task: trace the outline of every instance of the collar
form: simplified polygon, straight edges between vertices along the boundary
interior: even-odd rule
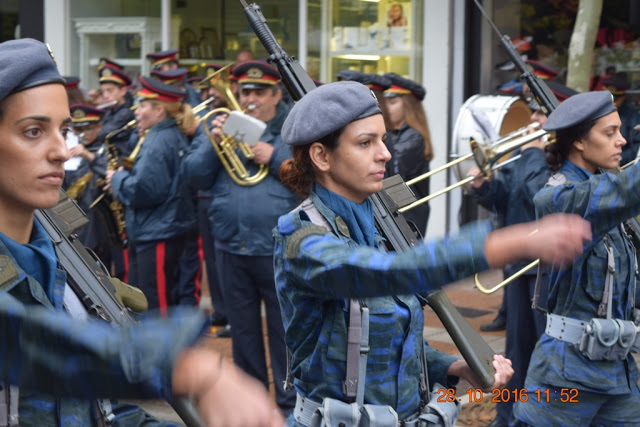
[[[281,133],[281,129],[288,114],[289,110],[288,106],[282,101],[278,102],[276,110],[276,114],[267,124],[264,134],[270,133],[274,135],[278,135]]]
[[[566,176],[568,181],[585,181],[589,179],[593,174],[585,169],[577,165],[569,160],[566,160],[560,172]]]
[[[375,235],[376,233],[373,210],[373,205],[369,197],[362,203],[357,203],[349,200],[325,188],[316,182],[314,185],[314,191],[322,201],[336,216],[335,223],[340,233],[352,239],[357,243],[361,245],[376,246]]]

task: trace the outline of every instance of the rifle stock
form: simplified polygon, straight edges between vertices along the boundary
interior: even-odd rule
[[[60,264],[67,274],[67,283],[78,297],[90,315],[100,318],[119,327],[132,324],[136,322],[130,311],[119,302],[116,288],[102,263],[89,251],[82,244],[74,233],[76,229],[88,222],[84,212],[68,197],[64,191],[60,189],[60,198],[58,204],[53,208],[49,209],[37,210],[35,216],[42,225],[53,243]],[[199,427],[203,425],[192,402],[186,399],[179,398],[169,402],[188,427]],[[128,289],[125,297],[139,299],[135,291]]]
[[[457,347],[473,371],[483,388],[488,388],[493,384],[495,371],[492,364],[494,352],[490,347],[459,313],[443,291],[439,290],[427,296],[427,302],[438,316]],[[259,7],[255,4],[249,5],[243,0],[239,0],[254,31],[270,56],[269,61],[276,64],[284,84],[292,98],[297,101],[316,86],[302,66],[293,57],[289,57],[270,31]],[[390,243],[390,249],[400,252],[419,243],[419,238],[397,208],[410,204],[402,202],[402,206],[398,206],[395,196],[384,190],[371,196],[376,224],[381,233]],[[384,180],[395,184],[402,183],[415,202],[415,196],[399,175]]]

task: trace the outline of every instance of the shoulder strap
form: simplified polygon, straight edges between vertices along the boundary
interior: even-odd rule
[[[18,426],[19,424],[18,406],[19,398],[19,390],[17,386],[11,386],[4,383],[0,383],[0,427]]]
[[[534,288],[534,293],[532,301],[532,309],[538,310],[546,314],[547,312],[546,307],[540,306],[539,302],[542,283],[544,275],[543,274],[543,267],[542,263],[538,263],[536,282]],[[566,176],[558,171],[550,177],[544,187],[550,187],[562,185],[569,183]]]
[[[350,299],[350,316],[348,329],[346,378],[343,383],[343,391],[347,398],[355,401],[361,406],[364,401],[364,392],[367,358],[369,350],[369,310],[365,303],[355,299]],[[321,231],[335,233],[326,218],[318,210],[313,202],[308,198],[301,203],[297,209],[302,209],[314,224],[298,230],[293,233],[301,232],[297,239],[297,247],[303,238],[310,234],[321,234]],[[285,391],[293,388],[291,376],[291,357],[287,349],[287,373],[285,381]],[[290,244],[287,248],[287,258],[294,253],[293,248],[290,254]]]

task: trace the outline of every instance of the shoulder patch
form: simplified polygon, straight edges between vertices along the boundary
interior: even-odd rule
[[[15,266],[11,260],[7,255],[0,255],[0,290],[4,289],[7,286],[13,282],[19,275],[17,268]]]
[[[293,259],[297,257],[299,249],[301,243],[304,238],[310,235],[323,235],[328,233],[328,231],[325,227],[313,224],[298,229],[289,236],[286,251],[286,259]]]

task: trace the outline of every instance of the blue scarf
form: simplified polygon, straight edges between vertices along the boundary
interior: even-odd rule
[[[39,222],[34,219],[34,224],[31,236],[30,242],[23,245],[0,233],[0,238],[9,251],[23,270],[40,284],[46,292],[51,302],[55,300],[53,294],[57,271],[57,260],[52,242]]]
[[[367,198],[364,202],[360,204],[349,200],[331,191],[316,183],[315,188],[316,193],[329,209],[344,220],[348,227],[351,238],[356,242],[361,245],[375,246],[375,227],[373,210],[373,206],[371,200]]]

